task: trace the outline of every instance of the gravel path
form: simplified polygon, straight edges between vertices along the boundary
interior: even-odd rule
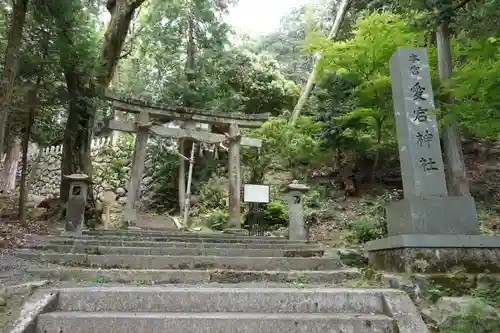
[[[57,265],[43,263],[38,261],[25,260],[18,257],[14,254],[15,249],[6,249],[4,250],[0,250],[0,287],[9,286],[28,282],[33,279],[28,273],[28,269],[48,267],[57,267]],[[28,248],[37,245],[41,242],[39,236],[34,235],[26,237],[23,241],[24,248]]]
[[[27,282],[31,280],[27,270],[31,268],[44,267],[46,266],[43,263],[25,260],[22,259],[12,254],[12,251],[5,251],[0,254],[0,286],[6,286],[19,284]]]

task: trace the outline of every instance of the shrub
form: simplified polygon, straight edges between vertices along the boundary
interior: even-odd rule
[[[347,238],[348,241],[356,243],[364,243],[373,240],[387,237],[387,224],[385,210],[388,204],[392,201],[401,197],[401,193],[398,191],[385,191],[384,193],[367,202],[369,206],[365,214],[355,219],[351,225],[351,231]]]
[[[384,233],[383,226],[377,220],[372,217],[368,216],[361,216],[352,223],[351,228],[351,232],[349,236],[349,240],[355,243],[364,243],[372,240],[379,239],[384,237]]]
[[[152,149],[151,154],[153,157],[153,162],[155,167],[155,171],[153,175],[154,183],[151,189],[154,192],[151,198],[151,202],[148,203],[151,208],[156,208],[159,212],[172,210],[178,207],[178,192],[177,188],[178,180],[178,174],[179,164],[178,157],[164,151],[157,149]]]
[[[277,227],[286,226],[288,223],[288,208],[286,203],[282,201],[275,200],[270,202],[265,205],[263,217],[267,228],[265,229],[273,229]]]
[[[496,284],[493,286],[483,286],[474,291],[473,296],[475,296],[479,302],[472,303],[468,309],[464,311],[455,326],[455,327],[441,330],[442,333],[467,333],[471,332],[476,333],[496,333],[500,332],[500,322],[494,318],[498,318],[498,315],[493,316],[484,306],[485,303],[497,309],[500,307],[500,284]]]
[[[209,180],[201,184],[198,192],[199,196],[198,207],[205,210],[216,209],[227,209],[226,202],[228,195],[227,187],[228,179],[224,177],[213,175]]]
[[[227,210],[219,209],[212,209],[201,215],[197,217],[198,223],[207,227],[211,229],[220,231],[224,230],[227,226],[228,222],[228,214]]]

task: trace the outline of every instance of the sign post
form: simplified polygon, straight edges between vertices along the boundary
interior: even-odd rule
[[[243,201],[249,203],[249,210],[247,215],[245,219],[248,226],[251,234],[255,233],[260,236],[264,236],[265,227],[264,222],[265,222],[263,213],[264,205],[270,201],[270,189],[269,185],[244,184]]]

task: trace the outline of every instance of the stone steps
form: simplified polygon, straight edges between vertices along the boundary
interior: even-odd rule
[[[210,333],[215,332],[226,333],[274,333],[278,332],[299,333],[332,332],[332,329],[342,329],[342,333],[397,333],[392,319],[385,315],[353,314],[325,314],[269,313],[146,313],[100,312],[96,313],[80,312],[67,313],[61,312],[55,312],[39,315],[37,322],[37,333],[59,333],[63,332],[80,333],[179,333],[183,332]]]
[[[336,283],[355,278],[359,275],[356,271],[344,271],[339,256],[322,257],[324,250],[319,244],[290,241],[286,239],[280,239],[220,234],[210,235],[197,234],[194,239],[191,233],[177,233],[173,241],[166,240],[163,236],[172,232],[130,231],[104,231],[94,232],[84,231],[84,235],[68,235],[43,237],[43,243],[28,250],[18,251],[17,255],[22,258],[60,265],[55,267],[33,268],[28,271],[33,277],[73,281],[100,281],[124,283],[191,283],[217,282],[224,283],[267,281],[294,283],[298,281],[307,283],[314,281],[321,283],[327,282]]]
[[[212,332],[231,333],[237,332],[264,333],[272,332],[323,333],[335,332],[350,333],[427,333],[425,325],[408,296],[404,292],[393,290],[342,289],[322,288],[311,289],[295,288],[248,288],[180,287],[166,286],[164,287],[92,287],[66,288],[50,291],[52,302],[46,309],[53,312],[46,312],[39,315],[36,324],[36,333],[113,333],[117,332],[150,333]]]
[[[24,333],[113,333],[117,332],[154,333],[216,332],[221,333],[274,333],[278,332],[317,333],[428,333],[422,320],[408,296],[403,292],[392,290],[370,290],[322,288],[321,285],[340,286],[360,276],[358,269],[345,269],[338,255],[302,258],[297,255],[324,255],[324,249],[317,244],[290,241],[285,239],[272,239],[227,235],[212,236],[158,232],[108,232],[46,237],[44,243],[33,248],[14,252],[21,258],[43,262],[42,268],[34,266],[26,272],[33,277],[95,285],[74,288],[53,289],[45,292],[50,304],[28,305],[28,313],[34,306],[43,309],[29,331],[16,331]],[[122,287],[96,285],[113,283],[126,284]]]
[[[268,243],[242,243],[212,242],[186,242],[182,240],[170,241],[161,241],[117,239],[111,240],[96,238],[88,238],[84,239],[57,237],[48,237],[42,239],[45,243],[55,245],[97,246],[112,246],[135,247],[166,247],[195,248],[202,247],[207,248],[211,247],[216,248],[236,248],[273,249],[281,249],[285,250],[304,249],[304,250],[311,249],[323,250],[321,246],[317,244],[308,244],[300,243],[296,244]]]
[[[143,241],[166,242],[180,242],[213,243],[245,243],[268,244],[293,245],[302,245],[307,243],[300,241],[294,241],[282,238],[260,238],[248,236],[208,235],[196,234],[180,235],[173,235],[158,233],[159,234],[139,233],[133,233],[135,234],[123,235],[68,235],[70,234],[57,237],[56,239],[64,239],[69,240],[73,239],[80,240],[94,240],[98,239],[102,241],[139,240]],[[48,236],[42,239],[50,242],[54,237]]]
[[[269,271],[214,269],[200,270],[166,270],[144,269],[103,269],[72,267],[61,267],[57,268],[31,268],[26,272],[35,278],[67,281],[83,281],[134,284],[172,284],[233,283],[243,283],[264,282],[283,283],[302,284],[307,285],[328,283],[329,286],[341,285],[347,281],[358,278],[361,274],[355,269],[341,269],[330,271],[305,271],[277,270]]]
[[[322,288],[314,289],[282,288],[206,288],[190,287],[186,288],[174,287],[94,287],[92,288],[73,288],[63,289],[59,291],[57,311],[104,312],[207,312],[279,313],[363,313],[384,314],[384,307],[383,298],[380,291],[375,291],[359,289],[336,289]]]
[[[166,247],[144,247],[132,246],[128,247],[122,246],[84,246],[80,244],[70,245],[66,245],[48,244],[35,247],[34,249],[60,253],[81,253],[107,255],[113,254],[126,255],[142,255],[195,256],[228,256],[239,257],[243,256],[248,257],[322,257],[325,251],[318,249],[305,249],[289,250],[277,249],[231,248],[206,247],[202,246],[198,247],[170,247],[167,242]]]
[[[219,232],[207,233],[193,232],[189,232],[178,230],[164,230],[160,231],[146,230],[95,230],[93,231],[87,230],[82,231],[82,235],[87,236],[97,236],[101,237],[106,236],[135,237],[139,236],[146,237],[150,236],[155,237],[161,237],[180,236],[190,238],[194,237],[199,238],[224,238],[239,239],[260,240],[269,241],[267,240],[285,241],[289,241],[288,238],[282,237],[254,236],[221,233]]]
[[[105,254],[100,255],[71,253],[73,254],[55,253],[33,250],[15,251],[16,255],[24,259],[33,260],[63,265],[77,265],[89,267],[114,268],[147,269],[212,269],[216,268],[227,269],[252,270],[332,270],[342,267],[341,261],[334,258],[307,258],[285,257],[241,257],[219,256],[199,256],[193,255],[189,256],[143,255],[127,255]]]

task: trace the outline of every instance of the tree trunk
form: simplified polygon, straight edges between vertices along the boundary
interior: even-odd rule
[[[104,40],[99,59],[96,65],[96,78],[94,84],[99,90],[103,90],[107,88],[114,75],[129,29],[132,20],[136,11],[142,4],[146,0],[108,0],[107,7],[111,15],[110,21],[104,36]]]
[[[445,162],[447,169],[448,192],[452,196],[470,196],[470,192],[467,174],[461,143],[459,129],[457,120],[453,117],[449,117],[443,128],[443,143],[445,155]],[[441,84],[445,84],[452,77],[452,55],[450,41],[450,19],[448,15],[443,15],[436,31],[436,40],[438,55],[438,64],[439,76]],[[454,101],[452,95],[448,94],[442,100],[443,104],[452,104]],[[440,11],[436,10],[437,14]]]
[[[317,61],[315,61],[314,65],[307,82],[305,86],[293,111],[291,118],[291,125],[295,124],[296,121],[299,116],[302,109],[313,89],[315,85],[315,81],[317,68]],[[352,2],[348,0],[342,0],[339,6],[334,24],[329,34],[328,38],[332,40],[336,38],[340,30],[341,25]]]
[[[20,138],[16,136],[12,141],[11,146],[6,155],[4,163],[4,167],[2,177],[2,189],[5,191],[10,191],[15,189],[17,172],[18,167],[19,155],[21,151],[21,142]]]
[[[8,35],[8,41],[3,64],[3,70],[0,85],[0,155],[3,155],[4,151],[5,128],[7,119],[8,109],[11,101],[15,79],[18,71],[18,61],[26,15],[28,0],[14,0],[13,3],[11,22]]]
[[[371,183],[373,184],[375,183],[376,173],[379,163],[381,146],[382,136],[382,128],[384,120],[385,119],[379,119],[377,120],[376,121],[376,127],[377,125],[376,132],[376,136],[377,144],[376,151],[372,167]]]
[[[187,27],[186,61],[185,66],[185,75],[188,82],[188,90],[183,97],[183,103],[185,107],[193,107],[193,95],[196,91],[194,86],[196,77],[195,75],[196,63],[196,46],[194,32],[194,24],[191,9],[192,4],[188,6],[187,21],[186,19]],[[183,214],[188,207],[186,207],[185,203],[187,199],[186,196],[189,195],[186,191],[186,160],[180,156],[179,159],[178,192],[180,214]],[[183,155],[187,157],[190,155],[190,147],[194,145],[194,140],[184,139],[179,139],[179,152]]]
[[[29,109],[28,118],[24,132],[23,140],[22,145],[22,168],[20,184],[20,189],[18,209],[18,214],[20,222],[24,225],[27,225],[26,216],[26,207],[25,207],[29,191],[27,182],[26,182],[28,174],[28,153],[29,145],[31,134],[32,127],[33,127],[38,100],[37,96],[40,85],[42,75],[40,70],[37,80],[37,84],[29,94]],[[32,170],[32,172],[36,172],[36,170]]]
[[[82,173],[91,176],[92,174],[91,156],[90,155],[92,131],[96,109],[92,100],[90,99],[79,74],[69,70],[65,74],[69,98],[68,105],[68,117],[64,134],[61,167],[61,178],[60,197],[65,203],[69,196],[69,184],[63,176],[78,173]],[[93,201],[92,191],[90,191],[90,202]]]

